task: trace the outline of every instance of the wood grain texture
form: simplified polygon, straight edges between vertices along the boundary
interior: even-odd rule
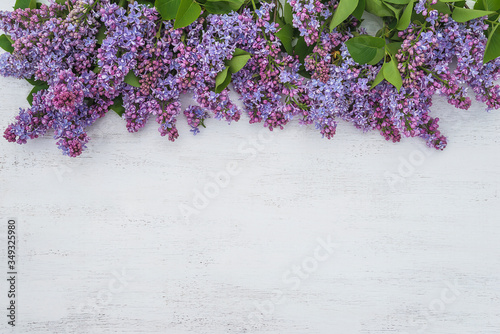
[[[0,140],[0,217],[4,223],[9,216],[19,220],[19,319],[15,333],[304,333],[379,334],[383,333],[496,334],[500,333],[500,171],[500,112],[485,113],[483,104],[475,103],[469,111],[457,111],[437,96],[432,112],[441,118],[441,130],[448,136],[449,146],[444,152],[434,152],[415,139],[392,145],[375,133],[362,133],[348,124],[340,124],[335,140],[324,140],[315,129],[294,123],[283,131],[263,132],[259,126],[247,124],[245,119],[230,126],[212,119],[199,136],[192,136],[180,116],[180,138],[174,144],[159,136],[154,121],[136,135],[127,133],[124,122],[111,112],[90,130],[89,150],[76,160],[62,156],[50,135],[21,146]],[[0,123],[4,129],[26,103],[29,85],[14,79],[0,78]],[[0,249],[5,264],[6,228],[1,228]],[[6,281],[0,279],[0,303],[6,303]],[[0,333],[9,333],[4,315]],[[208,193],[213,198],[200,199],[199,193]],[[186,218],[186,207],[196,210]],[[333,248],[323,246],[331,240]]]

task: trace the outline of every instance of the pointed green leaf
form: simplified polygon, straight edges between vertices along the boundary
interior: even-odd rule
[[[349,17],[356,9],[358,5],[359,1],[360,0],[340,0],[339,4],[334,13],[329,27],[331,32],[336,26],[337,26]]]
[[[376,86],[381,83],[384,79],[383,68],[383,66],[382,66],[379,71],[377,75],[372,84],[370,89],[374,88]]]
[[[388,26],[387,24],[387,28],[389,28],[389,31],[386,31],[386,33],[390,33],[391,31],[395,30],[397,25],[399,21],[399,14],[396,14],[398,15],[394,17],[397,19],[391,20],[390,19]]]
[[[284,25],[279,31],[275,33],[275,35],[281,42],[288,54],[293,54],[292,40],[293,36],[293,29],[292,25],[288,24]]]
[[[216,87],[222,84],[226,79],[228,72],[229,68],[227,66],[226,68],[217,74],[215,83]]]
[[[490,14],[494,14],[497,13],[493,11],[489,11],[470,9],[456,7],[453,11],[452,16],[453,20],[460,23],[468,21],[477,18],[490,15]]]
[[[383,74],[385,79],[390,83],[396,87],[398,91],[401,89],[402,85],[402,79],[401,74],[398,69],[398,65],[396,61],[395,57],[391,57],[391,61],[384,63],[383,68]]]
[[[437,4],[431,5],[432,10],[433,9],[438,10],[439,14],[440,13],[451,15],[452,13],[452,12],[448,4],[440,2],[435,3]]]
[[[385,3],[386,7],[390,9],[393,13],[394,14],[390,16],[396,17],[398,19],[400,16],[402,11],[402,7],[398,5],[393,5],[389,3]]]
[[[14,50],[13,46],[12,48],[12,43],[7,36],[7,35],[4,34],[0,36],[0,47],[9,53],[12,53]]]
[[[396,55],[399,51],[401,49],[402,43],[403,42],[393,42],[386,45],[386,49],[388,52],[388,53],[392,55]]]
[[[285,23],[290,24],[294,23],[293,22],[293,13],[291,5],[287,2],[289,1],[285,1],[284,10],[284,17]]]
[[[295,54],[299,56],[299,63],[303,63],[305,59],[305,57],[311,53],[315,45],[307,46],[303,36],[301,36],[297,41],[296,45],[294,47],[294,54]]]
[[[186,27],[195,21],[199,17],[201,13],[201,9],[200,5],[192,0],[181,0],[178,11],[175,17],[174,27],[175,29],[180,28]]]
[[[33,88],[27,97],[27,100],[30,105],[31,106],[33,102],[33,95],[42,90],[48,89],[49,88],[48,84],[44,82],[43,84],[35,86]]]
[[[400,18],[396,27],[399,30],[403,30],[407,29],[411,21],[411,18],[413,10],[414,1],[412,0],[411,0],[407,6],[406,7],[403,13]]]
[[[136,75],[135,75],[133,70],[130,70],[127,74],[124,79],[124,82],[134,87],[139,87],[141,86],[139,80]]]
[[[155,7],[162,17],[162,19],[166,21],[174,19],[178,11],[179,6],[181,0],[156,0],[155,3]]]
[[[352,14],[353,16],[359,20],[361,20],[362,17],[365,10],[366,4],[366,0],[359,0],[358,4],[356,8]]]
[[[248,52],[239,48],[235,48],[235,51],[233,53],[233,57],[238,56],[246,55],[250,55],[250,56],[252,55]]]
[[[370,0],[366,2],[366,5],[365,10],[377,16],[381,17],[385,17],[389,16],[390,17],[394,16],[393,12],[380,0]]]
[[[36,8],[36,0],[16,0],[14,7],[14,9],[24,9],[29,8],[33,9]]]
[[[237,11],[243,4],[245,0],[207,0],[203,5],[203,6],[207,11],[208,13],[215,14],[225,14],[229,13],[233,11]]]
[[[233,56],[233,58],[227,62],[229,69],[232,73],[235,73],[242,69],[246,64],[251,57],[250,55],[240,55],[238,56]]]
[[[384,2],[389,3],[402,5],[409,4],[409,2],[412,0],[384,0]]]
[[[121,117],[125,111],[125,109],[123,106],[123,100],[121,94],[120,96],[116,98],[113,101],[113,105],[109,108],[115,112]]]
[[[377,49],[377,51],[376,55],[372,60],[367,63],[371,65],[375,65],[377,64],[384,58],[385,52],[384,48],[379,48],[381,49]]]
[[[32,85],[35,86],[39,86],[47,83],[45,81],[37,80],[36,80],[32,77],[33,78],[26,79],[24,79]]]
[[[352,57],[357,63],[362,64],[370,63],[371,64],[375,64],[382,60],[384,55],[385,39],[371,36],[367,35],[362,35],[350,39],[347,41],[345,43]]]
[[[140,4],[145,5],[151,8],[154,7],[153,1],[149,0],[135,0]]]
[[[96,38],[98,44],[101,45],[103,41],[106,37],[106,26],[103,24],[102,23],[98,31]]]
[[[500,8],[500,0],[477,0],[474,6],[474,9],[492,11],[498,11]]]
[[[218,93],[222,92],[229,84],[231,81],[231,72],[229,72],[229,67],[226,67],[225,69],[217,74],[215,85],[215,92]]]
[[[299,68],[298,74],[306,78],[311,79],[311,74],[307,71],[303,65],[301,65],[300,70]]]
[[[489,34],[486,46],[485,51],[483,62],[486,63],[500,56],[500,30],[498,29],[499,25],[500,24],[495,24],[493,28]]]

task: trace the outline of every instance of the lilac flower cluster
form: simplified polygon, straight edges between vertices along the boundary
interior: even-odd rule
[[[74,157],[81,154],[89,140],[86,129],[111,109],[120,114],[129,132],[139,131],[152,116],[158,122],[160,135],[172,141],[178,139],[177,118],[183,114],[195,135],[210,117],[228,122],[237,121],[246,113],[251,123],[260,123],[271,130],[284,127],[295,117],[303,124],[314,124],[321,134],[328,139],[334,137],[338,120],[348,121],[363,131],[378,130],[385,139],[396,142],[405,137],[421,137],[432,147],[443,150],[448,140],[439,132],[439,119],[430,116],[433,95],[438,93],[446,97],[449,103],[457,108],[468,109],[472,103],[466,92],[468,86],[489,109],[500,109],[500,57],[484,64],[483,59],[487,41],[484,31],[487,27],[483,18],[457,24],[448,14],[440,13],[431,6],[437,2],[420,0],[415,5],[415,12],[423,17],[425,24],[412,24],[396,35],[402,42],[397,52],[392,55],[398,64],[398,70],[402,77],[402,87],[398,89],[385,80],[376,86],[372,84],[387,58],[374,65],[356,63],[344,43],[354,36],[366,33],[353,18],[331,31],[325,27],[338,1],[290,0],[293,26],[310,50],[306,56],[289,52],[277,34],[284,26],[275,19],[279,9],[272,3],[262,2],[256,8],[242,8],[237,12],[203,15],[187,26],[175,29],[172,21],[164,21],[154,7],[130,1],[125,8],[112,0],[68,0],[65,6],[53,3],[33,9],[20,9],[10,12],[0,12],[0,27],[12,41],[13,52],[0,54],[0,74],[28,80],[36,86],[31,107],[20,111],[14,122],[5,129],[4,137],[9,141],[21,144],[50,132],[64,154]],[[237,50],[251,55],[242,68],[232,74],[232,86],[242,101],[242,111],[230,98],[230,86],[217,91],[219,73],[228,70]],[[191,93],[198,104],[181,108],[180,95]],[[450,66],[456,58],[456,67]]]
[[[403,86],[400,91],[385,81],[375,87],[371,87],[369,83],[374,81],[376,75],[381,69],[381,65],[359,65],[353,61],[346,47],[342,44],[349,33],[339,34],[335,30],[329,34],[323,34],[320,42],[306,61],[306,66],[312,73],[312,80],[307,83],[308,89],[307,93],[312,100],[311,115],[322,134],[329,139],[334,135],[338,118],[348,121],[364,131],[376,129],[388,140],[398,141],[403,137],[422,137],[429,146],[442,149],[446,146],[447,140],[439,131],[438,118],[434,118],[429,115],[433,94],[438,93],[446,96],[449,103],[460,109],[469,109],[471,101],[467,94],[466,84],[473,88],[478,100],[486,103],[489,108],[499,109],[499,86],[494,82],[499,79],[500,59],[483,64],[483,57],[486,40],[483,31],[486,27],[482,18],[465,23],[457,23],[447,16],[429,8],[434,2],[420,1],[416,6],[417,12],[423,15],[427,22],[424,26],[411,25],[398,35],[403,41],[400,49],[395,56],[398,61],[398,68],[403,78]],[[456,57],[458,66],[452,71],[450,65]]]
[[[318,0],[286,0],[292,8],[293,21],[293,26],[299,30],[301,36],[303,36],[307,45],[312,45],[318,40],[320,32],[321,25],[327,18],[331,16],[331,12],[327,6]]]
[[[246,112],[250,118],[250,123],[262,123],[271,130],[277,127],[283,129],[284,125],[288,123],[294,115],[300,114],[307,119],[309,98],[304,95],[304,78],[298,74],[300,64],[298,59],[282,52],[280,48],[281,43],[273,34],[267,35],[266,31],[274,30],[278,28],[271,20],[271,11],[275,5],[265,2],[257,13],[255,37],[248,45],[248,51],[254,55],[244,68],[235,75],[233,82],[236,92],[240,94]]]
[[[188,124],[192,127],[191,132],[196,135],[200,132],[199,127],[200,125],[204,127],[205,127],[204,122],[206,119],[210,117],[209,113],[206,110],[199,106],[189,106],[188,108],[184,110],[184,115],[186,116]]]

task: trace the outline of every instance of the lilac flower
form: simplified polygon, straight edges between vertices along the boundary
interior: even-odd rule
[[[190,131],[195,135],[199,133],[200,132],[199,127],[200,125],[204,127],[205,127],[204,122],[204,120],[210,117],[209,113],[205,110],[202,108],[198,106],[189,106],[185,111],[184,109],[184,114],[187,118],[188,122],[192,129]]]
[[[331,10],[319,0],[287,0],[293,11],[293,26],[299,30],[301,36],[303,36],[307,45],[312,45],[318,40],[320,31],[319,30],[320,27],[331,14]]]
[[[484,17],[461,24],[431,7],[437,0],[420,0],[415,3],[415,11],[425,17],[426,25],[412,24],[397,35],[402,41],[400,48],[394,55],[403,84],[399,90],[385,80],[373,88],[373,82],[385,59],[374,65],[360,65],[355,62],[344,43],[355,35],[366,33],[352,17],[331,32],[325,27],[339,1],[289,0],[292,11],[292,25],[312,50],[305,58],[285,53],[282,43],[275,35],[279,26],[273,17],[280,12],[273,3],[261,2],[258,9],[253,12],[248,8],[222,15],[203,15],[186,27],[175,30],[171,21],[162,22],[156,9],[136,2],[128,2],[126,9],[109,0],[70,0],[65,4],[41,5],[39,9],[19,9],[12,12],[0,12],[0,27],[12,40],[13,54],[0,54],[0,74],[42,82],[42,89],[33,95],[33,105],[20,111],[14,122],[7,127],[3,136],[9,141],[21,144],[50,132],[64,154],[74,157],[81,154],[89,140],[86,129],[111,109],[123,108],[122,118],[128,131],[135,132],[143,128],[150,118],[156,119],[160,135],[173,141],[180,136],[176,126],[179,115],[184,114],[193,134],[198,134],[206,119],[212,117],[229,122],[238,121],[244,113],[248,115],[250,123],[260,123],[271,130],[284,127],[295,117],[303,124],[314,124],[324,138],[334,138],[338,122],[345,121],[364,131],[377,130],[386,139],[396,142],[405,137],[421,137],[431,147],[442,150],[448,142],[439,129],[439,119],[431,116],[432,97],[437,93],[443,95],[452,106],[467,110],[472,103],[466,92],[471,91],[490,109],[500,109],[500,58],[484,64],[483,59],[487,41],[484,31],[487,27]],[[242,97],[243,111],[229,99],[231,86],[218,90],[217,75],[227,68],[238,48],[251,54],[247,63],[232,76],[232,87]],[[197,103],[182,110],[179,96],[186,93],[192,94]],[[302,75],[304,70],[312,76],[308,81]],[[456,58],[456,68],[450,66]]]

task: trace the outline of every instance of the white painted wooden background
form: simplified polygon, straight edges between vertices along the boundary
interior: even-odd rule
[[[427,148],[418,138],[395,144],[387,142],[375,132],[365,134],[342,122],[335,140],[324,140],[315,129],[292,123],[285,131],[265,132],[257,125],[249,125],[246,119],[232,125],[212,120],[199,136],[192,136],[181,116],[179,120],[180,138],[173,144],[160,136],[154,121],[137,134],[127,133],[123,120],[111,112],[89,131],[92,137],[88,151],[75,160],[61,155],[50,135],[21,146],[0,139],[0,242],[2,269],[6,272],[6,226],[8,216],[18,218],[19,241],[18,326],[11,332],[6,322],[7,288],[5,279],[0,280],[1,333],[273,333],[378,334],[383,333],[500,334],[500,112],[485,113],[484,106],[476,102],[468,112],[454,109],[438,97],[432,110],[441,118],[441,130],[448,135],[449,147],[441,153]],[[0,123],[2,130],[14,119],[19,106],[26,107],[29,85],[19,80],[0,78]],[[8,9],[14,1],[2,1],[1,9]]]

